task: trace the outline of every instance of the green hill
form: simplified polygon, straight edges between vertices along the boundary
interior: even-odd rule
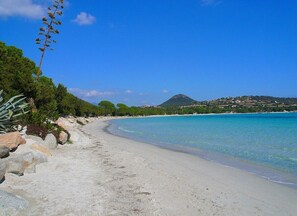
[[[176,95],[172,97],[168,100],[160,105],[158,106],[165,107],[173,107],[188,106],[193,105],[197,103],[197,101],[196,101],[191,98],[187,96],[182,94],[177,94],[179,95]]]

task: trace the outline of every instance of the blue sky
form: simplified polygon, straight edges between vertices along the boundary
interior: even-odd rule
[[[63,23],[60,29],[61,34],[56,37],[58,43],[54,45],[55,51],[46,53],[42,70],[45,75],[53,78],[55,83],[61,83],[68,87],[69,91],[86,100],[95,103],[105,99],[116,103],[121,102],[131,105],[157,105],[175,94],[184,93],[197,100],[203,100],[229,96],[252,95],[266,95],[292,97],[297,97],[297,0],[291,0],[161,0],[68,0],[62,19]],[[45,6],[50,4],[50,0],[0,0],[0,40],[9,45],[13,45],[23,49],[25,55],[36,62],[39,62],[40,54],[34,42],[41,24],[40,19],[45,12]]]

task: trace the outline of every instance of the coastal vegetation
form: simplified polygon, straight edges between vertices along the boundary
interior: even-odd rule
[[[29,112],[28,107],[28,102],[27,104],[25,100],[26,98],[22,96],[24,95],[18,95],[13,97],[6,102],[1,104],[0,107],[0,134],[8,132],[15,129],[13,127],[15,124],[17,119],[16,118]],[[0,103],[3,101],[2,94],[3,91],[1,89],[0,94]]]
[[[38,80],[35,79],[36,73],[38,69],[33,61],[23,55],[23,51],[13,46],[8,46],[4,43],[0,41],[0,87],[3,91],[3,98],[5,102],[15,95],[23,94],[27,98],[33,98],[37,109],[37,111],[28,115],[26,120],[34,122],[42,122],[46,117],[54,120],[60,116],[72,115],[77,116],[95,116],[100,115],[100,109],[96,106],[80,99],[68,92],[66,87],[61,84],[55,85],[52,79],[41,74]]]

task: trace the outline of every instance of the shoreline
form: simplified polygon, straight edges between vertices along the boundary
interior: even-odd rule
[[[161,215],[194,215],[198,214],[207,215],[215,214],[222,215],[294,215],[297,210],[294,200],[297,200],[297,190],[272,182],[236,168],[226,166],[185,153],[177,152],[110,134],[105,129],[108,125],[108,119],[98,121],[93,125],[92,134],[97,134],[106,142],[105,149],[112,155],[117,156],[116,162],[119,162],[126,167],[130,167],[133,173],[140,178],[138,181],[140,185],[147,186],[151,189],[149,192],[153,198],[151,198],[161,205],[159,207],[156,203],[150,204],[164,210]],[[208,203],[204,207],[202,203]],[[172,198],[176,199],[174,202]]]
[[[14,194],[18,197],[25,199],[28,203],[28,208],[12,215],[100,215],[159,216],[226,215],[230,216],[261,215],[272,215],[293,216],[297,211],[296,201],[297,197],[297,190],[274,183],[238,169],[229,167],[188,154],[170,150],[110,134],[105,129],[108,125],[107,121],[112,118],[98,118],[83,126],[77,125],[68,128],[73,136],[73,144],[63,145],[52,151],[52,156],[48,158],[48,162],[40,164],[36,167],[36,173],[27,173],[21,177],[10,173],[6,175],[6,179],[0,186],[0,190]]]
[[[212,152],[208,152],[204,150],[198,148],[194,148],[183,146],[176,146],[178,145],[170,146],[166,146],[156,142],[149,141],[143,140],[140,138],[131,137],[127,135],[123,134],[117,134],[116,131],[108,130],[113,123],[110,121],[120,119],[125,119],[125,117],[118,118],[114,117],[104,121],[108,124],[104,129],[104,131],[112,135],[142,143],[171,151],[178,152],[198,157],[204,160],[212,162],[225,166],[238,169],[261,178],[269,181],[275,183],[297,190],[297,176],[293,173],[288,173],[280,169],[278,169],[256,162],[221,154],[221,153]],[[160,116],[156,116],[138,117],[141,118],[146,118],[163,117],[162,115]],[[207,115],[227,115],[225,114],[201,114],[202,116]],[[171,116],[164,116],[167,117],[181,117],[185,115],[175,115]],[[187,115],[185,116],[201,116],[200,115]],[[247,113],[250,114],[257,114],[255,113]],[[132,116],[127,118],[133,118]],[[277,114],[276,112],[273,113]]]
[[[112,118],[109,120],[120,118],[124,118],[122,119],[129,118],[140,118],[157,117],[166,117],[183,116],[194,116],[215,115],[234,115],[251,114],[276,114],[297,113],[297,109],[296,111],[277,112],[257,112],[239,113],[232,113],[228,112],[222,113],[205,113],[187,114],[181,114],[161,115],[157,115],[139,116],[113,116],[108,118]]]

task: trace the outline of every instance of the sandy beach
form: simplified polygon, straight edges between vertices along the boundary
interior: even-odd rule
[[[139,199],[145,198],[149,201],[146,205],[151,206],[150,212],[140,208],[141,215],[253,215],[295,215],[297,211],[296,199],[297,197],[297,190],[292,189],[266,180],[240,170],[228,167],[186,154],[163,149],[147,144],[137,142],[120,137],[111,135],[103,131],[108,123],[102,121],[86,127],[85,130],[94,135],[97,133],[99,136],[106,154],[110,157],[108,170],[114,170],[114,167],[122,167],[127,176],[120,181],[124,186],[132,182],[140,191],[133,193],[147,196],[140,196]],[[136,200],[139,196],[133,196]],[[140,202],[144,203],[142,199]]]
[[[116,136],[107,133],[105,129],[108,124],[105,119],[101,119],[75,130],[79,138],[71,145],[60,146],[53,153],[48,162],[38,165],[36,173],[26,174],[21,177],[11,174],[7,174],[6,181],[0,184],[0,189],[9,192],[19,195],[28,201],[29,207],[18,215],[169,215],[237,215],[296,215],[297,209],[297,190],[271,182],[240,170],[228,167],[187,154],[168,150]]]

